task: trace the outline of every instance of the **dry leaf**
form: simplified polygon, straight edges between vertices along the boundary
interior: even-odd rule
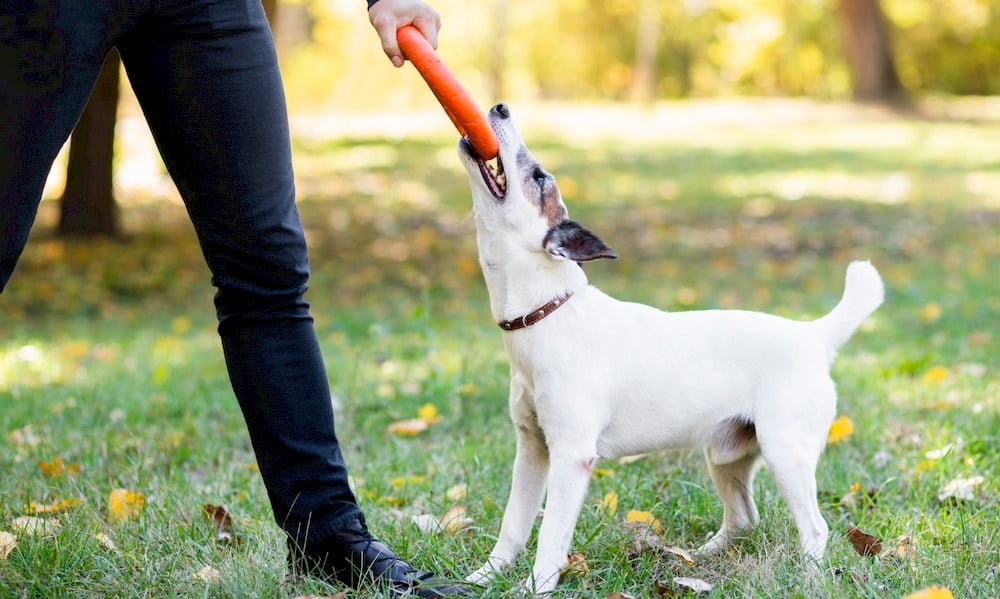
[[[902,599],[954,599],[953,593],[947,588],[936,586],[932,586],[907,595]]]
[[[655,518],[651,512],[645,511],[629,510],[625,519],[627,523],[636,522],[640,522],[649,526],[658,533],[662,533],[662,527],[659,521]]]
[[[193,575],[194,578],[205,582],[219,582],[221,579],[221,575],[218,570],[210,566],[205,566]]]
[[[133,518],[138,518],[144,507],[145,503],[145,499],[143,494],[125,489],[115,489],[110,492],[108,499],[107,516],[110,521],[121,521]]]
[[[10,533],[5,531],[0,531],[0,561],[5,560],[13,550],[16,547],[17,537]]]
[[[28,514],[38,514],[62,511],[81,504],[86,501],[82,498],[66,498],[52,504],[44,504],[37,502],[30,502],[27,508]]]
[[[446,532],[450,534],[454,535],[471,526],[474,521],[470,518],[466,517],[466,510],[464,506],[459,505],[451,508],[440,518],[440,522]]]
[[[697,565],[697,563],[689,552],[679,547],[673,546],[669,546],[665,548],[665,551],[669,553],[679,557],[687,564],[692,566]]]
[[[80,466],[73,464],[67,465],[61,457],[57,457],[50,462],[42,461],[38,461],[38,467],[42,470],[43,474],[49,477],[53,477],[60,476],[67,473],[75,474],[80,472]]]
[[[691,590],[697,593],[706,592],[710,592],[714,587],[714,585],[698,578],[680,577],[674,577],[673,582],[674,584]]]
[[[417,414],[419,418],[424,420],[429,424],[433,424],[439,422],[440,418],[438,411],[435,405],[431,403],[427,403],[418,409]]]
[[[239,539],[234,535],[233,528],[232,517],[225,506],[219,506],[211,504],[203,504],[203,512],[213,523],[216,540],[228,544],[234,544],[239,543]]]
[[[8,438],[12,444],[16,446],[20,449],[37,447],[41,440],[34,432],[31,425],[27,425],[19,429],[16,429],[8,434]]]
[[[925,453],[925,458],[931,460],[939,460],[947,456],[955,447],[955,443],[949,443],[943,447],[936,450],[929,451]]]
[[[966,500],[970,501],[975,499],[974,492],[975,487],[985,482],[984,476],[974,476],[967,478],[957,478],[953,479],[946,484],[939,493],[937,497],[939,501],[945,501],[950,498],[958,500]]]
[[[838,443],[849,437],[854,431],[854,426],[852,421],[846,416],[839,416],[831,425],[828,434],[827,442],[831,444]]]
[[[392,423],[388,428],[388,432],[400,436],[415,436],[427,430],[429,426],[427,421],[422,418],[403,420]]]
[[[662,540],[647,523],[640,521],[626,523],[625,529],[629,534],[630,543],[627,552],[629,556],[634,556],[646,550],[650,550],[664,554],[671,554],[680,558],[689,565],[697,565],[691,554],[682,548],[674,546],[666,546]]]
[[[625,456],[618,459],[618,463],[622,465],[627,465],[635,462],[644,458],[649,454],[635,454],[637,455]]]
[[[875,537],[867,534],[852,526],[848,526],[847,533],[848,539],[858,554],[867,557],[877,556],[881,554],[883,550],[881,542]]]
[[[617,513],[619,502],[617,492],[613,491],[608,492],[601,501],[599,510],[609,515],[613,515]]]
[[[415,524],[420,531],[425,534],[433,534],[443,532],[444,528],[439,519],[432,515],[428,514],[419,514],[411,517],[411,521]]]
[[[11,520],[11,527],[14,531],[24,535],[48,535],[55,534],[61,526],[59,519],[45,519],[32,516],[21,516]]]
[[[618,591],[606,595],[605,599],[634,599],[634,596]]]
[[[468,495],[468,485],[463,483],[462,484],[458,484],[451,487],[446,491],[446,496],[449,501],[461,501]]]
[[[97,533],[95,536],[96,540],[106,549],[110,551],[114,551],[117,550],[117,547],[113,540],[107,535],[104,533]]]
[[[585,554],[581,552],[573,552],[567,557],[567,562],[561,571],[564,576],[584,576],[589,570],[589,568]]]
[[[912,559],[917,557],[916,547],[917,543],[915,539],[908,535],[903,535],[897,541],[897,546],[893,552],[896,557],[908,559]]]

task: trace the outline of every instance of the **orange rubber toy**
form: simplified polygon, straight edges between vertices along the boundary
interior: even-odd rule
[[[397,30],[397,41],[406,58],[412,63],[430,88],[461,135],[468,137],[480,158],[488,160],[497,156],[499,149],[499,143],[483,112],[415,26],[407,25]]]

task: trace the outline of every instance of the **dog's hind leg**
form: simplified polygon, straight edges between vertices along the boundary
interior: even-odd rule
[[[698,549],[697,553],[712,554],[726,549],[732,539],[739,531],[756,525],[759,519],[753,496],[753,484],[755,475],[761,463],[759,450],[755,445],[750,452],[732,462],[720,464],[713,461],[712,448],[706,448],[706,459],[714,485],[724,505],[724,513],[723,522],[718,532],[707,542]]]
[[[517,432],[517,450],[514,464],[511,490],[502,521],[499,538],[486,563],[466,579],[470,582],[481,585],[512,564],[525,547],[543,499],[548,471],[549,457],[542,430],[538,426],[535,415],[520,402],[522,389],[515,379],[511,381],[512,414]]]
[[[817,499],[816,469],[835,410],[836,397],[832,381],[827,378],[823,384],[815,384],[808,391],[811,397],[798,394],[804,389],[800,386],[787,387],[781,392],[786,396],[773,403],[768,417],[759,417],[757,421],[757,437],[764,459],[789,507],[798,531],[802,551],[816,562],[823,558],[830,529],[821,515]],[[790,397],[794,392],[798,397]]]

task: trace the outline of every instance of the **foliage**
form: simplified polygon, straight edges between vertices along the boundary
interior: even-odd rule
[[[742,125],[725,122],[684,130],[650,127],[643,138],[612,136],[599,140],[528,133],[533,150],[559,180],[572,214],[617,248],[621,261],[587,267],[593,281],[613,295],[671,309],[746,308],[809,319],[828,311],[840,295],[845,265],[853,258],[871,258],[887,280],[888,301],[842,351],[833,372],[841,394],[837,412],[851,420],[853,433],[827,448],[817,475],[822,509],[832,529],[827,572],[804,579],[798,565],[795,529],[769,475],[761,474],[756,489],[763,523],[726,555],[695,562],[677,551],[699,545],[720,523],[722,512],[699,452],[663,453],[598,465],[573,546],[579,565],[555,597],[654,596],[699,579],[713,596],[879,596],[896,596],[945,586],[961,598],[995,595],[1000,439],[996,279],[998,252],[1000,126],[957,122],[843,120],[778,124],[750,116]],[[50,239],[50,205],[0,306],[0,532],[0,596],[292,596],[335,592],[317,581],[284,582],[284,554],[218,348],[207,271],[180,206],[125,205],[131,230],[155,230],[120,242],[86,243]],[[314,270],[309,294],[334,389],[338,428],[361,500],[375,529],[419,564],[453,576],[469,573],[488,555],[507,494],[514,443],[506,408],[507,363],[476,263],[467,184],[450,137],[387,138],[296,140],[296,163]],[[862,558],[845,538],[850,525],[880,540],[886,553]],[[524,579],[529,565],[523,560],[484,595],[502,596]],[[417,417],[428,425],[417,437],[389,434],[391,423]],[[663,535],[635,540],[635,521],[660,523]],[[121,519],[111,515],[112,497],[124,499]],[[617,122],[612,114],[596,113],[591,120]]]
[[[661,98],[742,94],[788,95],[841,98],[850,96],[850,78],[843,55],[836,0],[686,0],[655,3],[659,25],[655,93]],[[643,0],[516,2],[503,4],[508,24],[503,27],[490,3],[439,0],[433,3],[443,15],[442,53],[478,98],[491,101],[487,79],[493,54],[502,52],[508,101],[531,99],[623,99],[629,97],[635,63],[639,5]],[[990,0],[881,0],[891,23],[891,35],[903,86],[912,91],[958,94],[1000,94],[1000,71],[995,68],[1000,51],[1000,4]],[[283,49],[282,55],[293,101],[307,107],[324,98],[344,107],[407,108],[423,101],[426,93],[409,73],[393,77],[364,14],[355,0],[303,0],[312,21],[312,43]]]

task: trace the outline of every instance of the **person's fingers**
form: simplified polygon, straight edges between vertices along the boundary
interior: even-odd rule
[[[440,18],[436,12],[432,14],[421,14],[414,18],[413,23],[427,40],[434,49],[438,49],[438,31],[440,27]]]
[[[404,61],[402,53],[398,45],[396,36],[397,22],[396,18],[392,14],[379,13],[373,17],[371,21],[379,36],[383,50],[395,67],[401,67]]]

